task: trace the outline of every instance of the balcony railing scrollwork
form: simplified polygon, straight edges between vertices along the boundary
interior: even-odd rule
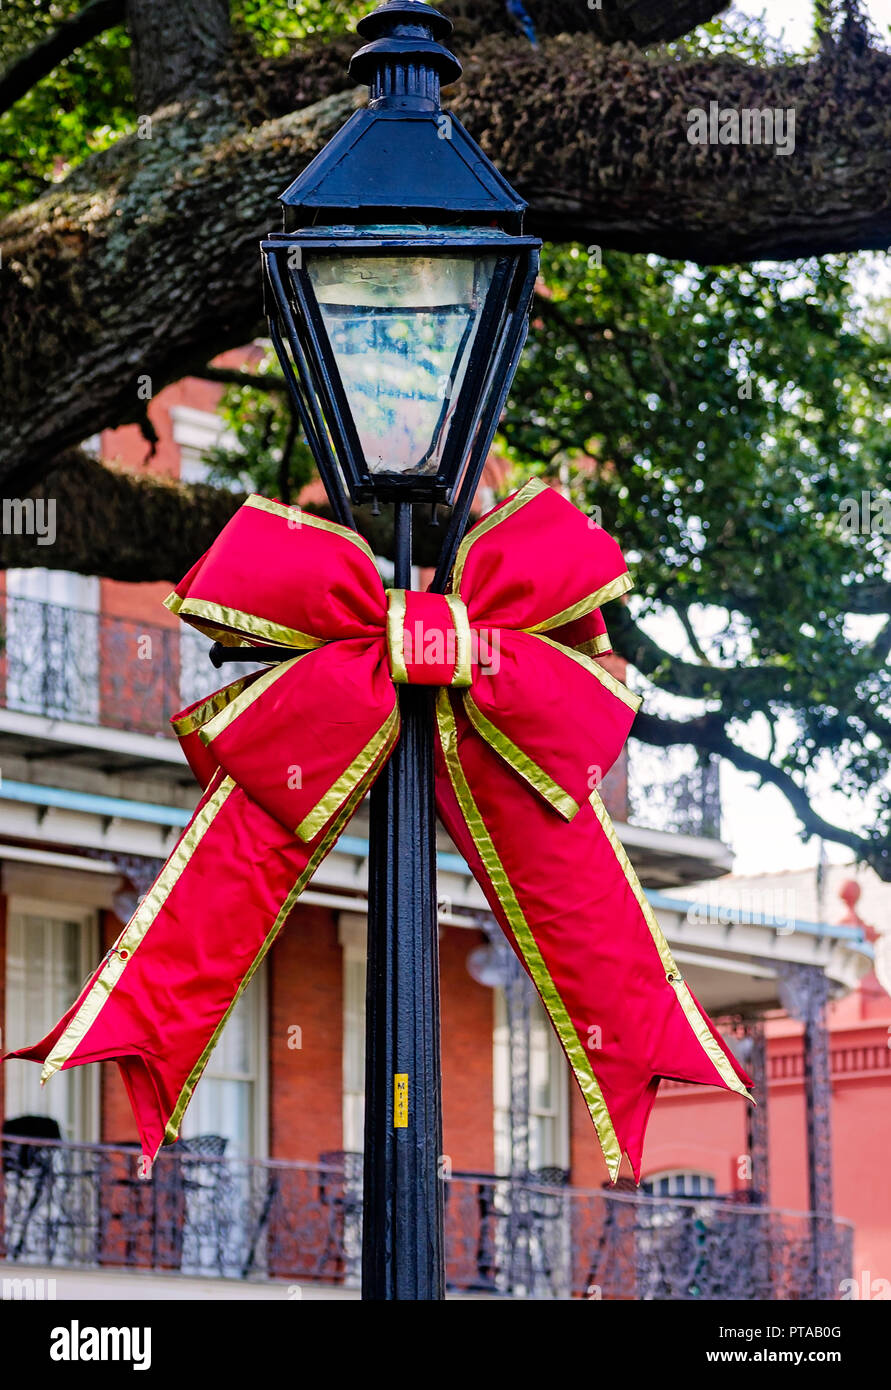
[[[317,1282],[348,1288],[357,1286],[361,1235],[361,1157],[330,1154],[319,1164],[221,1157],[208,1138],[162,1151],[148,1176],[142,1177],[143,1160],[133,1148],[5,1139],[3,1146],[1,1252],[8,1264],[70,1268],[131,1268],[218,1277]],[[445,1182],[447,1280],[451,1292],[499,1297],[664,1300],[807,1299],[816,1297],[814,1217],[716,1198],[657,1198],[634,1193],[582,1190],[535,1180],[525,1182],[483,1174],[455,1174]],[[836,1220],[820,1248],[832,1266],[821,1285],[840,1292],[853,1267],[852,1227]]]
[[[213,691],[221,683],[208,658],[211,640],[179,623],[167,626],[128,617],[96,612],[11,594],[6,596],[1,659],[5,679],[0,694],[0,703],[13,710],[81,724],[172,736],[168,720],[183,708]],[[226,679],[233,679],[254,668],[242,662],[227,670]]]

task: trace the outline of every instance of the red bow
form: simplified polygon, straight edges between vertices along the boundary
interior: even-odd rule
[[[460,547],[449,596],[384,589],[368,544],[352,531],[276,502],[251,496],[166,603],[187,622],[225,643],[293,646],[295,658],[235,682],[173,720],[192,768],[206,789],[197,811],[151,890],[68,1014],[41,1044],[13,1055],[44,1061],[43,1079],[64,1067],[113,1058],[123,1073],[147,1154],[176,1139],[183,1113],[227,1017],[306,885],[385,763],[399,735],[398,683],[435,684],[437,810],[542,998],[592,1115],[609,1173],[615,1181],[625,1151],[638,1178],[645,1127],[661,1077],[720,1085],[745,1095],[747,1078],[685,984],[596,790],[623,747],[640,700],[592,657],[610,649],[600,607],[632,586],[617,543],[555,492],[534,481],[478,522]]]

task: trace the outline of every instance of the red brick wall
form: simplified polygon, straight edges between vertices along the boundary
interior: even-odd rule
[[[269,955],[269,1153],[273,1158],[317,1161],[321,1153],[342,1149],[342,955],[334,913],[321,907],[298,906]],[[300,1049],[289,1046],[289,1028],[300,1027]]]
[[[485,943],[485,934],[447,926],[443,931],[440,941],[444,1152],[451,1160],[453,1171],[492,1171],[494,1160],[493,1117],[493,991],[472,980],[466,965],[468,952]]]
[[[223,393],[222,386],[202,379],[188,377],[163,389],[148,402],[148,416],[157,436],[154,452],[138,426],[130,425],[102,432],[101,453],[104,460],[117,463],[130,471],[178,478],[180,474],[180,449],[173,436],[172,408],[182,405],[209,412],[216,410]],[[215,359],[216,365],[254,370],[262,355],[262,349],[250,345],[224,353]]]
[[[591,1116],[580,1090],[571,1074],[568,1079],[570,1099],[570,1180],[573,1186],[584,1188],[600,1188],[609,1178]],[[629,1170],[626,1160],[622,1171],[627,1174]]]
[[[171,582],[130,584],[104,579],[100,581],[100,609],[105,614],[128,618],[177,631],[182,627],[180,619],[164,606],[163,601],[181,576],[172,576]]]
[[[273,1157],[316,1161],[320,1153],[342,1148],[342,954],[333,913],[317,907],[298,908],[270,954],[269,987],[269,1082],[270,1152]],[[444,1149],[455,1169],[491,1169],[493,1161],[492,1108],[492,993],[472,980],[465,966],[469,951],[484,941],[481,934],[446,928],[441,943],[442,995],[442,1044],[444,1087]],[[300,1029],[301,1048],[289,1047],[289,1031],[296,1024]]]

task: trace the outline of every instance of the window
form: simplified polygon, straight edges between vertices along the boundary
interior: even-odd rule
[[[569,1169],[567,1063],[544,1008],[536,994],[530,1003],[529,1089],[529,1169],[534,1172],[546,1168]],[[494,1068],[494,1090],[495,1166],[497,1174],[511,1171],[510,1126],[511,1053],[505,993],[500,989],[495,992]]]
[[[705,1173],[690,1171],[675,1171],[654,1175],[641,1181],[642,1191],[654,1196],[685,1198],[714,1196],[716,1189],[714,1176]]]
[[[6,652],[8,657],[6,702],[9,708],[87,723],[96,723],[99,711],[99,580],[69,572],[35,568],[7,570]]]
[[[46,1034],[75,1000],[87,975],[95,966],[97,933],[94,914],[12,897],[8,922],[6,1027],[5,1050],[32,1044]],[[5,1067],[5,1117],[9,1119],[27,1115],[49,1116],[58,1122],[64,1140],[86,1142],[95,1139],[97,1089],[95,1069],[77,1068],[57,1073],[48,1085],[40,1086],[40,1067],[28,1062],[17,1062]]]
[[[233,1011],[214,1050],[185,1114],[181,1135],[184,1140],[207,1135],[221,1136],[227,1140],[226,1157],[264,1157],[266,1147],[265,1044],[266,997],[265,992],[265,965],[261,966]]]
[[[340,932],[344,950],[343,961],[343,1147],[346,1152],[361,1153],[364,1149],[365,1070],[366,961],[363,931],[355,932],[360,941],[351,936],[344,937],[344,925],[342,916]]]
[[[174,442],[180,447],[180,479],[187,483],[206,483],[211,469],[205,461],[205,455],[222,441],[225,431],[224,421],[215,413],[181,405],[173,406],[170,412]]]

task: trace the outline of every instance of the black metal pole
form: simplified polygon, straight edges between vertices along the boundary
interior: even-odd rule
[[[366,1044],[366,1091],[362,1279],[363,1300],[438,1300],[444,1298],[443,1197],[438,1167],[442,1148],[438,949],[431,690],[407,686],[400,689],[401,737],[387,766],[371,791]],[[395,504],[395,588],[411,587],[411,505]]]

